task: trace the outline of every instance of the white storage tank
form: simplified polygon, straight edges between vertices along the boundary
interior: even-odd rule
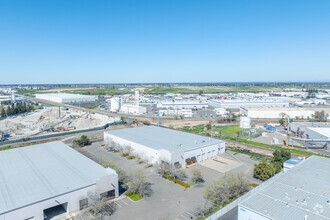
[[[114,97],[109,100],[111,100],[110,103],[110,111],[113,112],[118,112],[120,110],[121,106],[121,98],[120,96],[118,97]]]
[[[251,118],[249,117],[240,117],[240,128],[248,129],[251,128]]]

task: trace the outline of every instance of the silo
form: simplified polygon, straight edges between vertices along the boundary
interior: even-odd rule
[[[120,97],[115,97],[111,98],[110,105],[110,111],[113,112],[118,112],[120,110],[121,106],[121,97],[119,96]]]

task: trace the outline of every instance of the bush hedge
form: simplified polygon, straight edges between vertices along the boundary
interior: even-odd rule
[[[172,176],[169,175],[165,173],[165,174],[162,175],[163,177],[171,181],[173,181],[173,182],[178,184],[186,188],[189,188],[190,186],[190,185],[178,179],[176,179]]]

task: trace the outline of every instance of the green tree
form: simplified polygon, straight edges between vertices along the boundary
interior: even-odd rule
[[[284,164],[278,161],[275,161],[271,164],[274,166],[275,170],[276,174],[277,173],[281,172],[283,165]]]
[[[92,142],[90,140],[86,135],[82,135],[79,139],[74,140],[73,143],[75,145],[77,145],[81,147],[88,145]]]
[[[207,183],[204,190],[203,191],[204,198],[214,205],[215,206],[217,206],[230,199],[238,196],[250,190],[250,183],[247,178],[243,173],[239,173],[235,174],[234,173],[225,174],[225,175],[219,179],[211,181]]]
[[[259,179],[263,181],[264,181],[275,175],[276,171],[274,166],[270,163],[266,161],[262,161],[257,165],[255,165],[254,170],[254,176]]]
[[[145,197],[145,196],[149,196],[152,192],[151,188],[151,184],[148,182],[147,181],[145,174],[140,170],[136,171],[130,172],[124,180],[124,182],[123,186],[128,192],[137,193]]]
[[[287,151],[285,151],[282,149],[280,150],[275,150],[273,153],[273,161],[276,162],[281,162],[279,163],[284,164],[282,163],[290,159],[291,157],[291,153]]]
[[[4,108],[2,106],[1,111],[1,117],[3,117],[1,118],[6,117],[6,112]]]
[[[283,118],[279,119],[279,122],[282,127],[284,123],[285,122]]]

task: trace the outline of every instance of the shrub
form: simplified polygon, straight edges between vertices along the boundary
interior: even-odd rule
[[[129,156],[127,159],[131,160],[136,158],[133,156]]]
[[[122,157],[126,157],[130,154],[127,153],[124,153],[123,152]]]

